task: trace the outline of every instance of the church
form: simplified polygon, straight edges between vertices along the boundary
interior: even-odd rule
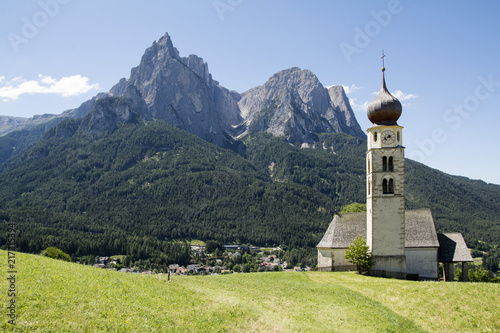
[[[369,247],[375,264],[370,274],[385,277],[438,280],[439,262],[444,264],[444,280],[453,281],[453,267],[455,263],[462,263],[463,281],[467,281],[467,263],[473,260],[461,234],[457,233],[437,234],[430,209],[405,210],[405,164],[403,140],[403,127],[396,123],[402,113],[402,106],[399,100],[390,94],[385,84],[385,67],[382,67],[382,89],[368,107],[367,113],[372,125],[368,130],[366,161],[366,212],[356,213],[336,214],[318,245],[318,270],[323,271],[340,271],[353,270],[357,268],[344,258],[346,248],[352,244],[355,238],[362,235]]]

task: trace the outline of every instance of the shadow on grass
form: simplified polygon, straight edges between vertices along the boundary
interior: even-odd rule
[[[298,273],[258,273],[225,276],[196,278],[183,287],[205,295],[203,298],[212,298],[215,305],[222,306],[222,303],[238,307],[243,313],[251,314],[252,324],[248,328],[253,331],[270,331],[337,332],[427,332],[414,322],[394,312],[383,304],[340,285],[334,284],[327,284],[311,280],[308,274]]]

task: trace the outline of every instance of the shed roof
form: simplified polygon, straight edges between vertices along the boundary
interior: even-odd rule
[[[441,262],[473,262],[470,252],[463,238],[462,234],[458,233],[438,233],[438,238],[440,246],[438,252],[438,260]]]
[[[323,248],[347,248],[354,240],[358,235],[366,236],[366,212],[361,212],[357,213],[346,213],[341,215],[335,215],[330,225],[322,239],[316,247]],[[405,210],[405,248],[439,247],[439,244],[435,229],[434,223],[430,209],[421,209],[417,210]]]

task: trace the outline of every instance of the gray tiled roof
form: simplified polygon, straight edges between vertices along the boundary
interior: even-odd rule
[[[360,213],[347,213],[340,216],[336,214],[322,239],[317,246],[323,248],[347,248],[354,240],[359,235],[366,237],[366,212]],[[432,216],[430,209],[421,209],[417,210],[405,210],[405,247],[409,248],[426,247],[438,247],[439,243],[437,237]]]
[[[459,233],[447,233],[443,234],[439,233],[438,236],[440,246],[438,252],[438,258],[440,262],[473,262],[470,252],[464,240],[462,235]]]
[[[439,244],[432,215],[430,209],[421,209],[417,210],[405,210],[405,247],[413,248],[420,247],[438,247]]]
[[[351,244],[357,236],[362,235],[366,238],[366,212],[361,212],[359,213],[348,213],[340,215],[335,215],[328,229],[317,247],[332,248],[346,248]]]

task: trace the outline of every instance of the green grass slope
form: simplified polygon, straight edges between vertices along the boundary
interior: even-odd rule
[[[164,275],[144,275],[114,272],[17,252],[17,322],[14,328],[3,315],[0,330],[5,331],[54,332],[234,332],[361,332],[365,331],[404,332],[437,331],[441,332],[500,331],[500,305],[498,301],[500,285],[476,283],[427,283],[374,278],[348,273],[269,273],[187,277],[174,276],[169,284]],[[2,304],[7,305],[7,279],[1,279]],[[0,256],[4,258],[3,271],[7,272],[7,253],[0,250]]]

